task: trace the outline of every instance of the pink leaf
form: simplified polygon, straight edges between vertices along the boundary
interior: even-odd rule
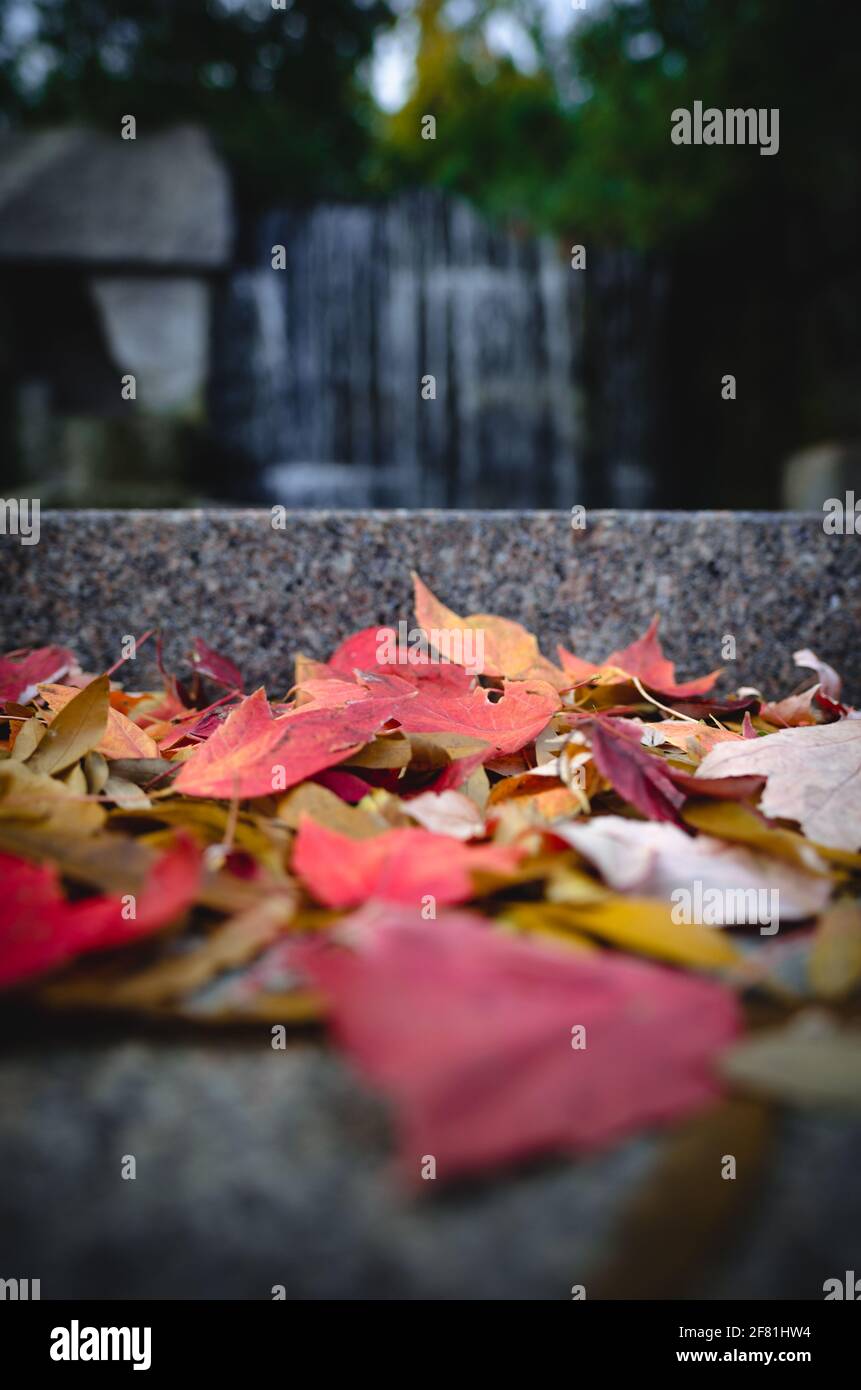
[[[620,795],[652,820],[670,821],[684,827],[678,810],[685,800],[684,794],[674,783],[672,776],[662,760],[642,746],[638,729],[629,727],[625,720],[596,717],[579,723],[590,738],[593,762]]]
[[[243,691],[243,677],[237,667],[228,659],[210,648],[201,638],[195,637],[192,654],[192,663],[196,670],[212,679],[219,685],[229,690]]]
[[[341,643],[329,659],[328,666],[346,680],[351,679],[356,669],[369,670],[380,664],[380,654],[386,642],[395,640],[397,635],[393,628],[374,626],[362,630],[350,636]]]
[[[345,679],[350,679],[357,672],[394,673],[412,685],[436,685],[463,692],[469,691],[473,683],[471,675],[461,667],[447,661],[422,661],[410,660],[410,646],[398,645],[398,631],[389,627],[370,627],[354,634],[338,647],[329,660],[329,669]],[[394,648],[399,658],[395,662],[388,658]]]
[[[398,908],[357,912],[345,925],[346,947],[317,942],[293,946],[292,958],[329,1001],[335,1035],[362,1073],[395,1103],[401,1167],[406,1178],[418,1180],[425,1155],[435,1156],[437,1175],[443,1179],[551,1150],[590,1151],[644,1127],[673,1119],[717,1097],[712,1061],[738,1030],[738,1008],[730,992],[719,985],[611,954],[563,952],[509,938],[467,913],[446,913],[433,923]]]
[[[0,700],[27,703],[34,698],[39,683],[58,681],[76,663],[72,652],[60,647],[43,647],[14,658],[0,656]]]
[[[414,686],[400,676],[401,668],[380,667],[373,671],[367,672],[356,670],[354,680],[348,681],[337,676],[325,678],[310,678],[299,683],[297,689],[307,698],[305,702],[285,711],[290,718],[300,713],[305,714],[314,710],[339,709],[362,702],[373,701],[384,701],[392,709],[396,709],[396,702],[415,698],[416,692]]]

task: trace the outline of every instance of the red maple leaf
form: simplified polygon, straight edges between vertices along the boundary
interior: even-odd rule
[[[504,876],[514,872],[522,853],[514,846],[471,845],[419,828],[395,828],[360,841],[334,831],[304,816],[294,846],[292,866],[316,899],[331,908],[353,908],[371,898],[420,906],[423,897],[431,895],[440,906],[465,901],[474,894],[473,875],[477,871]]]
[[[409,640],[405,648],[399,641],[399,634],[395,629],[387,627],[370,627],[357,632],[343,642],[332,655],[327,668],[346,679],[354,677],[356,672],[393,673],[414,685],[439,685],[463,692],[471,688],[473,681],[469,673],[453,662],[437,659],[429,660],[430,653],[424,651],[422,660],[415,659],[419,651],[416,646],[411,653]],[[389,658],[393,650],[399,659],[393,661]]]
[[[396,712],[395,717],[407,733],[431,733],[454,732],[486,741],[498,755],[517,752],[538,736],[559,707],[559,696],[552,686],[538,679],[503,682],[503,693],[480,688],[461,694],[441,689],[420,689],[416,697]]]
[[[244,688],[242,675],[234,663],[210,647],[199,637],[195,637],[192,653],[192,663],[196,671],[209,677],[217,684],[227,689],[242,692]]]
[[[261,796],[289,788],[359,751],[388,720],[399,698],[360,700],[341,709],[301,710],[278,719],[274,718],[264,691],[260,688],[233,710],[223,724],[184,763],[173,789],[187,795],[225,798]]]
[[[704,677],[681,684],[676,684],[674,663],[664,657],[657,634],[659,620],[656,616],[643,636],[625,648],[612,653],[599,665],[586,661],[569,652],[560,645],[557,650],[563,669],[578,683],[585,683],[606,668],[611,667],[630,677],[635,677],[645,686],[657,694],[671,698],[702,695],[711,689],[721,672],[716,670]]]

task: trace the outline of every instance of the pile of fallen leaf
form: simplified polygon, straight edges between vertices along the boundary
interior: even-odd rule
[[[859,1105],[861,1044],[853,1023],[861,980],[861,716],[841,702],[840,677],[808,650],[794,655],[808,675],[797,692],[773,703],[751,688],[720,699],[713,692],[719,672],[680,684],[652,626],[641,639],[595,665],[560,649],[554,665],[522,626],[499,617],[454,615],[416,578],[416,625],[428,639],[473,630],[485,644],[481,676],[428,651],[379,662],[384,628],[351,635],[324,664],[298,656],[294,687],[282,700],[244,691],[241,672],[199,639],[183,680],[163,669],[163,689],[131,693],[120,686],[123,662],[94,678],[62,647],[13,652],[0,660],[0,986],[40,1007],[116,1011],[210,1022],[265,1023],[267,1033],[323,1021],[369,1082],[394,1103],[405,1172],[434,1156],[441,1177],[552,1149],[584,1150],[703,1105],[729,1086],[799,1101]],[[751,889],[779,905],[779,922],[735,924],[719,904]],[[680,889],[711,909],[685,922],[674,908]]]

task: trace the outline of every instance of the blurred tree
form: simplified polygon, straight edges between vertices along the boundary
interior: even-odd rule
[[[254,202],[356,193],[371,135],[374,106],[356,74],[378,35],[394,18],[386,0],[284,0],[280,9],[267,0],[6,0],[0,24],[0,108],[11,126],[76,121],[93,122],[117,131],[122,114],[134,114],[140,134],[156,125],[183,120],[199,121],[207,126],[233,167],[240,190]]]
[[[856,70],[861,37],[861,7],[837,0],[703,0],[619,0],[589,7],[562,45],[547,32],[544,0],[475,0],[466,22],[454,23],[446,0],[418,0],[421,40],[415,88],[405,108],[390,120],[385,145],[390,176],[429,179],[478,199],[491,213],[503,209],[566,235],[573,226],[625,245],[670,247],[706,224],[715,231],[743,216],[750,232],[758,221],[773,227],[776,207],[857,207],[861,182],[857,157],[861,127]],[[697,100],[716,108],[778,107],[782,145],[777,158],[728,146],[680,147],[670,142],[670,113]],[[488,21],[504,13],[518,22],[539,60],[530,74],[519,71],[509,57],[496,55],[487,40]],[[437,115],[437,140],[419,139],[420,118],[425,112]]]
[[[420,33],[414,90],[403,108],[391,118],[383,135],[380,166],[383,183],[433,182],[477,200],[490,214],[516,220],[520,217],[545,225],[564,220],[555,206],[560,190],[558,171],[568,158],[569,124],[559,102],[552,75],[546,70],[525,74],[508,56],[495,55],[482,34],[481,22],[504,5],[480,5],[469,23],[454,28],[446,22],[446,0],[418,0],[416,10]],[[434,140],[422,138],[422,117],[434,114],[437,123]]]

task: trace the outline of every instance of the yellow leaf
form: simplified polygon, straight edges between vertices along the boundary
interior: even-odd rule
[[[297,830],[302,815],[308,815],[314,820],[330,829],[357,839],[370,838],[386,828],[386,822],[358,806],[349,805],[329,789],[317,784],[306,782],[293,789],[279,801],[276,813],[279,820],[292,829]]]
[[[861,853],[838,849],[815,841],[809,841],[819,855],[830,863],[842,869],[853,871],[861,870]]]
[[[697,924],[677,924],[673,922],[669,905],[659,900],[629,898],[614,895],[596,903],[561,903],[552,906],[556,921],[569,923],[573,930],[592,935],[623,950],[699,969],[746,968],[746,960],[723,931]]]
[[[563,866],[552,875],[547,885],[547,900],[552,903],[572,903],[576,904],[600,902],[611,896],[610,891],[601,883],[581,869]]]
[[[47,727],[39,719],[34,717],[19,725],[15,736],[10,755],[13,760],[24,762],[29,758],[43,738]]]
[[[448,766],[453,762],[487,750],[489,746],[485,741],[470,736],[451,732],[433,734],[407,735],[411,750],[410,765],[412,772],[436,770]]]
[[[400,732],[389,735],[379,736],[372,742],[345,761],[344,767],[354,767],[374,769],[398,769],[408,765],[411,758],[410,742]]]
[[[88,785],[85,773],[80,763],[77,763],[61,775],[62,783],[76,796],[84,799],[88,794]]]
[[[849,996],[861,981],[861,903],[848,899],[841,899],[829,907],[819,920],[808,963],[808,972],[812,989],[820,998],[837,999]]]
[[[107,779],[102,790],[104,797],[112,801],[119,808],[123,810],[135,810],[150,809],[152,804],[145,792],[136,784],[124,778],[111,774]]]
[[[49,775],[54,775],[70,767],[99,745],[107,727],[109,708],[109,679],[103,674],[73,696],[57,715],[26,764],[32,771]]]
[[[102,792],[110,774],[107,761],[101,753],[95,751],[86,755],[83,761],[83,769],[86,777],[88,792],[92,795],[98,795]]]
[[[185,999],[154,1011],[202,1025],[246,1024],[253,1023],[279,1024],[288,1027],[303,1028],[323,1021],[326,1015],[326,1008],[322,997],[309,990],[298,989],[279,993],[267,990],[235,1002],[231,1001],[212,1006],[202,1006],[193,999]]]
[[[158,757],[158,748],[152,737],[136,725],[122,713],[109,705],[105,732],[98,745],[98,751],[110,759],[141,758]],[[40,694],[55,715],[67,707],[78,693],[72,688],[54,684],[43,684],[38,687]]]
[[[564,689],[571,685],[571,678],[542,656],[535,637],[519,623],[491,614],[477,614],[461,617],[441,603],[417,575],[413,574],[416,619],[429,641],[445,658],[463,665],[469,664],[459,657],[473,645],[481,675],[519,680],[537,678],[547,681],[557,689]],[[474,631],[478,640],[473,644],[464,644],[463,635],[465,631]]]
[[[105,811],[97,802],[81,799],[63,781],[32,771],[30,765],[10,760],[0,761],[0,824],[17,823],[25,834],[29,825],[38,824],[39,830],[62,831],[70,833],[81,839],[101,827],[105,820]]]
[[[686,823],[703,832],[723,840],[746,845],[815,873],[826,875],[827,870],[814,845],[802,835],[792,830],[767,825],[760,816],[749,807],[737,802],[727,801],[688,802],[681,813]]]
[[[184,797],[160,801],[148,810],[132,811],[118,810],[111,813],[111,820],[131,824],[149,822],[156,824],[185,827],[197,833],[206,844],[215,844],[223,841],[227,832],[230,813],[229,808],[217,803],[202,800],[192,802]],[[234,828],[234,844],[236,849],[245,851],[278,876],[285,878],[284,857],[289,840],[289,832],[264,819],[240,812]],[[162,835],[147,835],[147,842],[153,845],[171,842]]]
[[[567,946],[586,952],[593,952],[598,948],[588,937],[572,929],[566,918],[555,912],[551,905],[544,903],[524,903],[508,906],[496,921],[500,925],[521,934],[534,935],[563,942]]]

